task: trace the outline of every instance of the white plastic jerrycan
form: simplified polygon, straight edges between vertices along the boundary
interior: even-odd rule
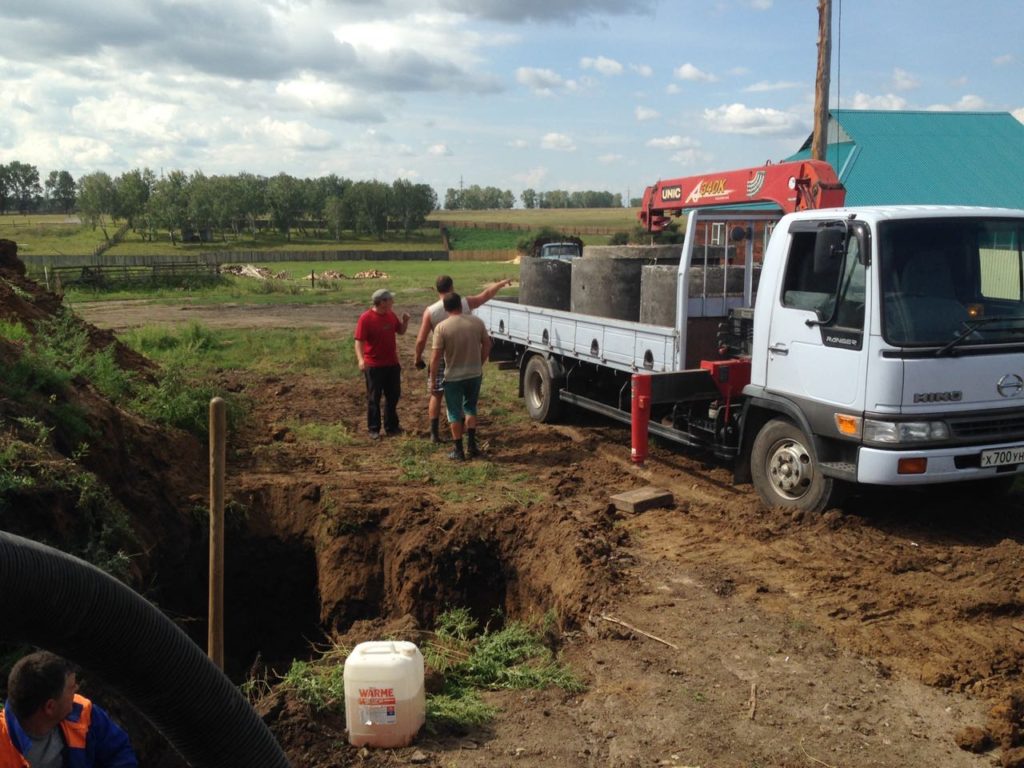
[[[381,748],[403,747],[410,745],[425,720],[424,660],[415,643],[404,641],[372,641],[358,644],[345,661],[344,676],[346,719],[349,743],[353,745]]]

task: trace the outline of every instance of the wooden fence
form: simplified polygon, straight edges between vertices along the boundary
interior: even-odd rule
[[[199,262],[154,262],[148,265],[63,266],[44,268],[42,277],[48,289],[60,292],[62,288],[73,285],[96,287],[127,286],[144,284],[157,285],[190,285],[207,284],[219,278],[219,265]]]
[[[165,264],[195,264],[216,265],[232,263],[252,263],[310,261],[391,261],[395,260],[448,261],[448,253],[443,250],[387,251],[365,250],[270,251],[266,250],[239,250],[231,251],[185,252],[178,254],[120,255],[110,253],[95,255],[27,255],[19,256],[32,275],[43,275],[44,269],[96,267],[149,267],[156,263]]]

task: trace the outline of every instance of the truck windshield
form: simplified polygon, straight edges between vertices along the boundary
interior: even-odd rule
[[[580,256],[580,249],[575,243],[554,243],[542,245],[540,258],[559,259],[566,260]]]
[[[951,217],[882,222],[878,227],[880,276],[882,295],[883,336],[890,343],[903,346],[937,346],[945,352],[957,347],[1024,341],[1024,263],[1022,259],[1023,220],[1010,218],[987,219]]]

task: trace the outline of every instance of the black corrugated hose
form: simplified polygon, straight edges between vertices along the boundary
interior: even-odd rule
[[[147,601],[126,586],[88,563],[39,543],[0,530],[0,636],[3,640],[28,643],[55,652],[98,674],[122,693],[165,737],[194,768],[290,768],[289,762],[267,727],[233,684],[186,634]]]

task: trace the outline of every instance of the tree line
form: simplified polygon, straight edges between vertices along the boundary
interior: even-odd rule
[[[120,220],[149,240],[166,231],[174,242],[179,237],[209,239],[213,233],[241,235],[244,230],[254,235],[267,222],[290,239],[293,229],[316,234],[321,229],[339,241],[344,230],[384,238],[387,232],[409,233],[424,225],[427,216],[438,206],[434,188],[402,179],[389,184],[378,181],[355,181],[332,174],[315,178],[297,178],[284,173],[269,177],[248,173],[208,176],[199,171],[188,174],[177,169],[158,177],[150,168],[134,169],[114,177],[102,170],[75,179],[66,171],[52,171],[41,186],[36,167],[16,161],[0,167],[0,213],[16,210],[23,213],[33,210],[77,212],[85,224],[105,231],[110,221]]]
[[[521,193],[520,200],[524,209],[601,208],[623,207],[622,194],[591,190],[570,192],[565,190],[537,191],[529,187]],[[516,199],[511,190],[502,190],[493,186],[483,187],[472,185],[465,188],[448,188],[445,197],[445,210],[471,210],[510,209],[514,207]]]
[[[88,225],[105,229],[109,220],[122,220],[146,238],[155,238],[158,232],[167,231],[173,241],[179,234],[202,236],[211,233],[239,235],[244,229],[254,233],[266,221],[290,238],[293,229],[323,228],[337,240],[345,230],[382,237],[389,231],[409,232],[422,226],[439,201],[431,186],[399,179],[390,184],[377,181],[355,181],[332,174],[315,178],[297,178],[283,172],[271,178],[250,173],[208,176],[199,171],[188,174],[176,169],[158,177],[150,168],[134,169],[114,177],[100,170],[75,180],[67,170],[51,171],[43,184],[36,166],[16,161],[0,165],[0,213],[42,211],[69,213],[76,210]],[[524,189],[519,198],[525,209],[622,207],[622,195],[608,192]],[[447,210],[512,209],[517,199],[510,190],[474,185],[446,190],[444,205]]]

